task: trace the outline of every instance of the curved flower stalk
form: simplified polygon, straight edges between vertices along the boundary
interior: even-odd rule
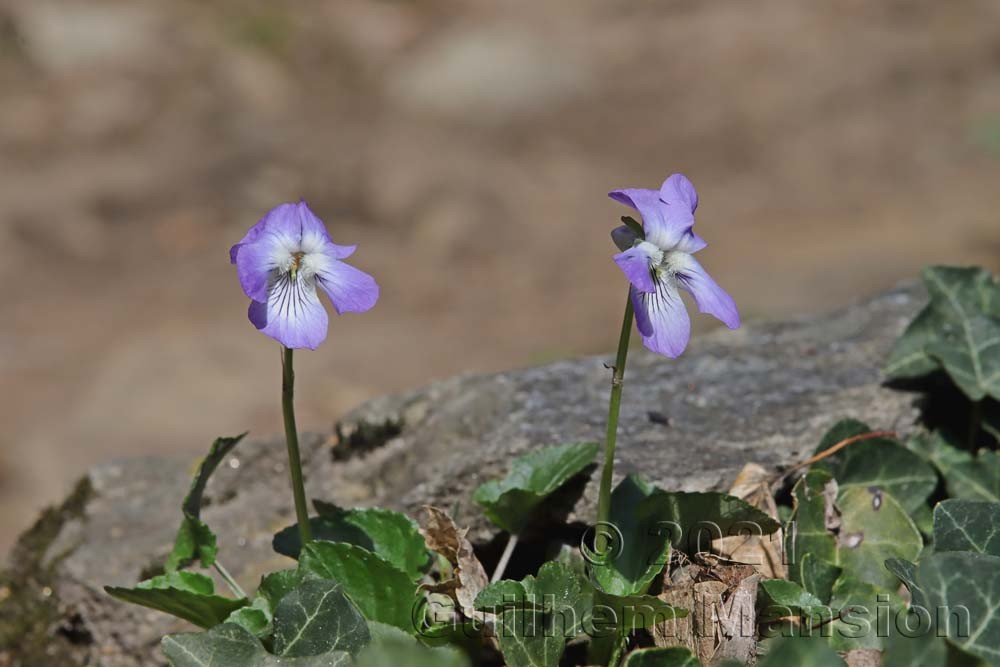
[[[302,202],[281,204],[270,211],[230,250],[231,263],[236,265],[241,285],[245,293],[252,301],[248,313],[250,321],[263,333],[277,340],[287,348],[315,349],[327,338],[328,316],[318,298],[317,287],[322,288],[330,298],[337,313],[367,311],[376,304],[380,288],[371,276],[341,261],[353,254],[357,246],[340,246],[332,242],[322,221]]]
[[[242,240],[230,249],[230,262],[236,265],[241,286],[251,302],[247,316],[256,328],[282,344],[282,404],[291,482],[301,542],[304,546],[311,539],[294,410],[293,349],[298,348],[316,349],[327,337],[328,316],[318,297],[317,287],[322,288],[330,298],[337,313],[366,311],[373,307],[379,297],[379,287],[371,276],[341,261],[354,253],[356,246],[341,246],[333,243],[322,221],[312,212],[304,201],[282,204],[271,210],[249,230]]]
[[[693,296],[700,312],[713,315],[733,330],[740,326],[740,316],[732,297],[715,282],[693,255],[707,246],[706,242],[693,231],[694,213],[698,205],[698,195],[692,183],[683,174],[674,174],[667,179],[659,190],[643,189],[624,189],[612,191],[610,197],[637,210],[641,215],[644,238],[628,226],[617,227],[612,233],[613,240],[622,251],[614,259],[631,283],[630,296],[634,308],[637,326],[646,347],[655,352],[673,358],[678,357],[685,349],[690,337],[690,320],[679,293],[681,288]]]

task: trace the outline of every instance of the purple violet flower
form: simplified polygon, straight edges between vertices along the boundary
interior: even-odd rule
[[[379,297],[379,287],[371,276],[341,261],[355,252],[356,246],[339,246],[332,242],[322,221],[302,202],[281,204],[270,211],[230,250],[231,263],[236,265],[241,286],[251,301],[248,314],[250,321],[263,333],[275,339],[288,348],[316,349],[327,336],[328,316],[318,297],[317,284],[328,294],[337,313],[366,311],[373,307]]]
[[[685,349],[690,337],[690,320],[677,288],[687,290],[693,297],[700,311],[713,315],[731,329],[739,327],[740,317],[734,301],[709,275],[692,255],[707,246],[706,242],[692,231],[698,196],[693,184],[683,174],[673,174],[663,184],[659,191],[648,189],[621,189],[609,193],[610,197],[637,210],[641,216],[645,239],[640,238],[637,233],[627,226],[618,227],[611,233],[615,243],[623,252],[613,257],[631,283],[630,293],[635,313],[637,326],[646,347],[655,352],[673,358],[678,357]]]

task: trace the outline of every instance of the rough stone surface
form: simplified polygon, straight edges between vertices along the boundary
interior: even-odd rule
[[[814,448],[824,430],[842,416],[854,416],[880,428],[909,429],[916,417],[912,396],[882,387],[879,369],[891,344],[925,297],[917,287],[902,287],[832,315],[775,323],[755,323],[736,332],[722,331],[699,338],[683,358],[672,362],[638,350],[632,355],[626,379],[617,473],[639,472],[664,488],[686,490],[725,489],[746,461],[775,467],[799,460]],[[456,377],[407,394],[372,400],[344,418],[330,434],[304,437],[309,495],[344,504],[378,504],[413,512],[427,502],[453,510],[478,544],[496,536],[469,499],[476,485],[504,472],[506,461],[535,447],[574,440],[599,440],[603,433],[610,374],[600,356],[489,376]],[[164,459],[114,461],[89,472],[86,500],[23,538],[5,579],[7,595],[22,605],[49,605],[53,613],[39,615],[36,636],[57,635],[47,646],[48,664],[83,664],[87,658],[107,667],[163,664],[157,648],[159,636],[185,626],[163,615],[116,602],[102,593],[103,584],[133,584],[167,555],[179,518],[178,506],[187,488],[190,463]],[[271,535],[290,521],[283,445],[278,438],[246,440],[210,482],[204,519],[219,532],[222,560],[250,588],[262,572],[291,564],[270,551]],[[0,664],[33,664],[24,645],[11,639],[11,613],[0,610]],[[596,492],[596,475],[575,505],[575,518],[583,522],[592,515]]]

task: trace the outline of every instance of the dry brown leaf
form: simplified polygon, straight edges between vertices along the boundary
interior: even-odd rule
[[[453,596],[466,618],[474,618],[474,600],[489,583],[489,577],[475,554],[472,546],[466,536],[468,531],[459,529],[450,516],[442,510],[431,506],[424,506],[426,516],[421,531],[428,548],[446,558],[454,567],[454,580],[434,585],[434,588]]]
[[[729,536],[713,541],[713,547],[718,553],[735,562],[751,565],[765,578],[786,578],[787,572],[783,559],[783,530],[779,530],[769,535],[758,535],[750,534]],[[770,490],[771,474],[763,467],[754,463],[747,463],[737,476],[729,491],[730,495],[737,497],[762,510],[774,519],[778,520],[777,506]]]

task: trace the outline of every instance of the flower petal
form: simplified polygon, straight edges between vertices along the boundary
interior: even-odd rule
[[[261,231],[256,241],[238,246],[233,249],[239,281],[246,295],[253,300],[263,302],[267,300],[268,294],[268,284],[275,270],[278,266],[278,260],[284,254],[288,254],[283,251],[284,244],[281,238],[276,235]]]
[[[680,255],[674,261],[674,266],[679,284],[693,296],[700,312],[713,315],[731,329],[739,328],[740,324],[740,317],[736,304],[730,295],[717,284],[694,257],[687,255]]]
[[[697,206],[697,195],[694,193],[694,205],[689,200],[690,194],[675,177],[681,175],[675,175],[666,180],[660,191],[645,189],[626,189],[611,191],[610,197],[635,209],[641,214],[646,239],[664,250],[674,249],[694,224],[693,206]],[[664,191],[673,198],[669,200],[663,200]],[[682,177],[690,185],[689,181]]]
[[[645,346],[652,351],[671,358],[675,358],[681,355],[686,347],[690,337],[690,320],[677,288],[661,280],[657,280],[655,293],[642,293],[633,286],[630,293],[636,318],[636,324]]]
[[[269,286],[266,302],[255,300],[251,303],[248,314],[250,321],[263,333],[275,339],[288,348],[301,348],[316,349],[326,338],[328,326],[328,315],[319,300],[314,282],[299,277],[293,280],[289,274],[274,277]]]
[[[697,252],[708,246],[707,242],[690,229],[681,239],[674,248],[674,250],[690,254]]]
[[[649,293],[655,291],[654,280],[651,268],[651,264],[658,264],[663,259],[663,253],[655,246],[648,242],[642,242],[614,256],[614,260],[622,270],[632,285],[641,292]]]
[[[637,234],[633,229],[626,225],[622,225],[612,230],[611,235],[613,242],[621,251],[625,251],[629,249],[634,245],[636,240],[639,240]]]
[[[661,200],[670,205],[682,205],[687,207],[693,215],[699,203],[697,192],[692,182],[684,175],[679,173],[675,173],[667,178],[662,185],[660,191],[660,196]]]
[[[378,300],[380,288],[372,276],[354,267],[335,259],[331,259],[317,273],[317,281],[329,296],[337,313],[350,312],[364,312],[372,308]]]

